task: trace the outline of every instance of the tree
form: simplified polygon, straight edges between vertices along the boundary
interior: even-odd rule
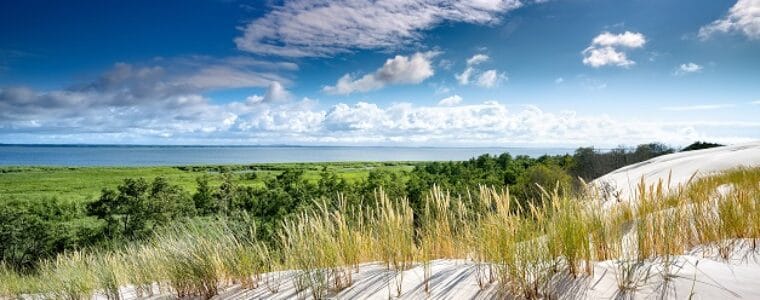
[[[107,237],[114,238],[122,236],[131,239],[144,237],[157,226],[162,226],[179,217],[193,215],[195,211],[193,204],[189,196],[179,186],[170,184],[164,177],[157,177],[150,185],[144,178],[126,178],[116,191],[104,188],[99,199],[91,203],[87,207],[88,214],[96,217],[106,222],[105,233]]]
[[[338,193],[346,194],[350,192],[348,183],[343,179],[338,176],[335,172],[329,172],[325,166],[321,171],[319,180],[316,187],[316,191],[315,198],[323,198],[332,199],[336,197]]]
[[[152,183],[149,193],[148,200],[146,204],[147,209],[146,213],[148,216],[146,221],[150,221],[153,228],[166,224],[175,219],[182,217],[194,216],[196,212],[194,204],[188,194],[177,185],[170,184],[164,177],[156,177]]]
[[[204,175],[196,178],[197,188],[196,192],[193,196],[194,205],[198,213],[202,215],[208,215],[216,213],[219,211],[219,207],[214,198],[214,193],[210,185],[208,175]]]
[[[398,173],[380,169],[376,169],[370,171],[366,180],[363,181],[361,189],[361,198],[367,203],[366,201],[370,201],[375,199],[375,194],[381,190],[393,200],[397,200],[406,196],[405,192],[406,188],[404,180],[400,177]]]
[[[133,179],[128,177],[118,188],[118,195],[115,200],[111,199],[106,199],[106,203],[114,205],[110,209],[112,215],[110,219],[119,220],[122,225],[123,234],[129,237],[134,238],[142,234],[145,226],[146,218],[145,214],[147,209],[146,205],[147,197],[148,184],[146,180],[142,178]]]
[[[514,190],[515,194],[518,196],[518,200],[524,204],[531,203],[540,204],[542,199],[545,197],[544,192],[545,191],[551,194],[556,189],[560,196],[570,195],[573,191],[573,179],[569,174],[558,166],[552,165],[537,164],[525,170],[520,176]]]
[[[50,246],[52,238],[53,231],[41,215],[31,212],[28,203],[13,201],[0,203],[0,260],[8,265],[17,269],[29,269],[35,266],[39,259],[50,256],[53,252]]]
[[[237,186],[234,181],[233,173],[225,172],[222,175],[222,182],[214,196],[216,204],[220,211],[224,212],[225,214],[229,214],[234,205],[234,201],[236,194],[237,190]]]

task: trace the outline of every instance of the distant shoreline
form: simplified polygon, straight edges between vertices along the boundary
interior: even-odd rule
[[[0,166],[50,166],[73,167],[99,166],[106,167],[192,166],[201,165],[239,165],[263,163],[321,163],[344,162],[413,162],[436,161],[463,161],[485,154],[498,155],[509,152],[512,156],[524,155],[535,157],[546,155],[574,154],[575,148],[507,147],[412,147],[380,146],[296,146],[286,145],[250,146],[232,145],[228,146],[202,145],[90,145],[70,144],[60,145],[38,144],[23,144],[19,145],[3,144],[0,148]]]
[[[109,144],[30,144],[0,143],[0,147],[81,147],[85,148],[90,147],[117,147],[170,148],[378,148],[439,149],[544,149],[567,150],[574,150],[579,147],[565,146],[549,146],[545,147],[539,146],[424,146],[402,145],[311,145],[285,144],[254,144],[250,145],[238,144],[223,145],[201,144]],[[595,149],[604,150],[609,150],[613,148],[605,147],[594,147]]]

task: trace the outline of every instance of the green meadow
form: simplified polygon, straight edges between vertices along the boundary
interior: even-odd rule
[[[332,172],[349,182],[356,182],[366,178],[371,170],[383,170],[402,173],[411,170],[418,163],[412,162],[333,162],[329,163],[283,163],[238,165],[162,167],[0,167],[0,200],[12,199],[23,200],[42,200],[54,198],[66,201],[85,202],[97,198],[103,188],[115,188],[126,178],[141,178],[152,179],[160,176],[192,193],[197,189],[196,178],[206,174],[211,175],[211,184],[220,184],[220,178],[214,175],[228,171],[240,175],[238,183],[243,186],[261,186],[266,179],[273,178],[287,170],[304,170],[303,177],[310,181],[318,181],[320,172],[327,171]]]

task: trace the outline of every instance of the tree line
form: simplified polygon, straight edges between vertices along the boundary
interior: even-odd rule
[[[423,197],[435,185],[457,196],[467,197],[480,186],[507,187],[521,206],[541,203],[542,192],[541,187],[567,194],[578,192],[582,184],[620,167],[677,151],[662,144],[653,143],[630,148],[621,147],[610,150],[599,150],[592,148],[579,148],[573,154],[537,157],[513,156],[508,153],[497,155],[484,155],[465,161],[433,162],[419,163],[410,171],[371,170],[366,178],[352,183],[324,166],[317,180],[307,180],[303,171],[295,168],[286,170],[256,186],[244,186],[239,183],[252,177],[256,173],[227,171],[216,174],[205,174],[197,177],[195,192],[190,192],[162,177],[152,178],[126,178],[115,188],[104,188],[96,199],[83,203],[57,200],[39,201],[0,200],[0,262],[20,270],[33,270],[39,259],[51,257],[69,249],[115,247],[147,238],[158,228],[195,218],[224,219],[231,223],[256,224],[255,239],[273,240],[275,226],[288,216],[313,206],[316,200],[333,202],[340,195],[348,205],[360,207],[374,204],[375,196],[381,189],[392,199],[408,198],[415,211],[419,211]]]

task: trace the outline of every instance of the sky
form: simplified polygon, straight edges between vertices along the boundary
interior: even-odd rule
[[[620,1],[598,0],[375,0],[321,0],[249,1],[221,0],[116,1],[0,1],[0,143],[90,144],[319,145],[452,146],[610,146],[657,142],[678,146],[700,140],[735,144],[760,139],[760,0],[638,0]]]

